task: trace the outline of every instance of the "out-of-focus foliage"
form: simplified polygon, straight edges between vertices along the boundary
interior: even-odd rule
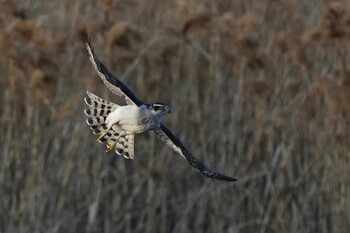
[[[267,1],[225,1],[173,1],[167,0],[133,1],[28,1],[0,1],[0,232],[347,232],[350,228],[350,75],[349,71],[350,3],[329,1]],[[97,76],[88,59],[82,39],[83,31],[89,32],[97,53],[111,70],[143,99],[148,102],[162,101],[170,104],[172,111],[164,120],[193,153],[212,167],[228,175],[240,178],[236,183],[226,183],[207,179],[194,171],[188,164],[151,134],[145,133],[136,137],[135,161],[128,161],[111,153],[105,154],[103,146],[95,142],[95,138],[85,124],[83,113],[83,98],[87,89],[104,98],[122,103],[122,99],[111,94]]]

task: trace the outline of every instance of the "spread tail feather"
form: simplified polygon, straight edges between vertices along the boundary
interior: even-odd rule
[[[135,134],[128,134],[130,135],[126,135],[120,136],[118,139],[118,135],[114,135],[111,137],[111,141],[116,142],[115,149],[115,150],[118,155],[122,155],[127,159],[134,159],[134,146]]]
[[[92,93],[87,91],[87,97],[84,98],[87,108],[83,111],[87,117],[86,122],[88,124],[95,135],[102,135],[105,131],[107,134],[98,140],[101,143],[106,143],[107,151],[111,149],[115,144],[115,150],[118,155],[122,155],[128,159],[134,159],[134,146],[135,134],[125,135],[120,136],[121,130],[117,125],[113,125],[107,132],[106,131],[108,128],[105,122],[108,115],[119,107],[119,105],[109,102],[97,96]]]
[[[105,100],[97,96],[92,93],[87,91],[87,97],[84,98],[85,104],[86,102],[87,107],[84,111],[84,112],[87,117],[86,122],[90,127],[94,134],[99,135],[100,135],[108,129],[105,123],[107,116],[116,109],[121,106],[118,105]],[[113,135],[115,131],[119,131],[117,126],[113,126],[107,133],[104,137],[98,141],[102,143],[108,141],[109,138]]]

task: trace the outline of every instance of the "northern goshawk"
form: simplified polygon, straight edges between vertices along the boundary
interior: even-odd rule
[[[135,134],[147,131],[152,131],[173,150],[187,160],[189,164],[195,168],[202,174],[210,178],[215,179],[233,182],[235,179],[219,173],[210,169],[191,154],[177,137],[165,126],[161,122],[162,117],[167,113],[170,113],[170,107],[161,103],[147,104],[142,101],[123,83],[114,76],[109,71],[99,59],[96,55],[89,41],[85,43],[86,45],[92,64],[105,85],[115,94],[125,98],[127,105],[121,106],[103,99],[87,91],[87,96],[85,100],[87,107],[84,112],[87,116],[87,123],[95,134],[99,135],[97,141],[107,144],[107,151],[115,150],[118,155],[122,155],[126,158],[134,159],[134,146]]]

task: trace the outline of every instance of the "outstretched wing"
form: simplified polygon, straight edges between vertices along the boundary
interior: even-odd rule
[[[119,96],[124,96],[127,103],[128,104],[133,104],[137,106],[140,106],[144,104],[141,100],[137,98],[135,94],[123,83],[119,80],[112,74],[110,72],[100,60],[96,55],[94,52],[94,50],[89,41],[86,42],[86,47],[90,56],[90,59],[92,63],[98,74],[103,81],[106,86],[115,94]]]
[[[186,159],[191,166],[192,166],[198,171],[205,176],[214,179],[222,180],[232,182],[237,180],[237,179],[226,176],[215,171],[210,170],[209,168],[191,154],[185,147],[178,138],[176,138],[173,134],[167,127],[162,124],[161,125],[160,129],[154,130],[154,133],[164,142],[172,149]]]

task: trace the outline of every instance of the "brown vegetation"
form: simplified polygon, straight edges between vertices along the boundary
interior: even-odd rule
[[[90,1],[86,4],[79,1],[20,1],[0,1],[0,197],[0,232],[346,232],[350,227],[350,69],[349,65],[350,17],[350,3],[332,2],[322,5],[323,1],[256,1],[110,1]],[[151,134],[146,133],[136,138],[135,161],[128,161],[111,153],[105,155],[103,145],[95,143],[95,138],[85,124],[83,113],[83,100],[86,89],[113,101],[124,101],[109,92],[93,70],[81,39],[85,29],[89,32],[97,52],[107,66],[134,90],[140,98],[148,102],[162,101],[170,104],[173,112],[164,120],[196,156],[223,173],[240,179],[236,183],[230,184],[205,178],[196,172],[183,160]]]

